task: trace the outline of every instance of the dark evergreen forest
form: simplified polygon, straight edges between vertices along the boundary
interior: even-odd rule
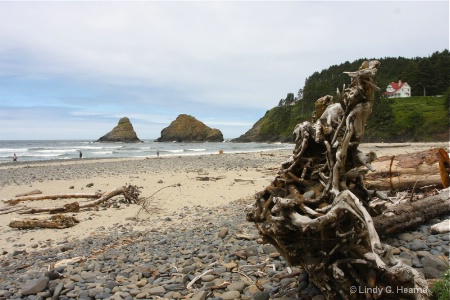
[[[388,57],[384,58],[364,58],[351,62],[346,62],[339,65],[334,65],[329,68],[319,72],[315,72],[305,80],[303,91],[303,99],[298,100],[304,101],[303,106],[309,110],[313,109],[315,100],[327,94],[335,96],[337,87],[341,90],[344,84],[349,84],[350,80],[349,76],[343,72],[357,70],[363,61],[376,59],[381,62],[377,76],[377,84],[380,89],[375,99],[379,99],[389,83],[401,81],[406,82],[411,86],[412,96],[431,96],[442,95],[446,93],[450,86],[450,54],[447,49],[441,52],[436,52],[428,57],[404,58],[403,57],[393,58]]]
[[[350,63],[346,62],[312,74],[306,79],[304,87],[299,90],[295,99],[293,93],[289,93],[286,99],[281,99],[276,107],[266,112],[265,116],[260,119],[249,133],[252,137],[242,141],[290,141],[295,124],[305,121],[312,121],[311,116],[314,110],[315,101],[326,94],[335,97],[337,88],[342,91],[344,84],[350,84],[350,77],[342,72],[357,70],[363,61],[376,59],[381,62],[376,79],[380,91],[376,93],[372,114],[369,119],[364,140],[368,142],[423,141],[448,140],[449,129],[450,75],[450,54],[448,50],[437,52],[428,57],[404,58],[363,58]],[[408,98],[383,98],[383,93],[390,82],[397,82],[400,80],[411,85],[412,97]]]

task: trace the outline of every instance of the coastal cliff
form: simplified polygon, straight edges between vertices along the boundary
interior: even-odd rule
[[[161,132],[161,137],[156,140],[158,142],[174,142],[172,141],[181,142],[223,142],[223,135],[221,131],[217,129],[210,128],[200,121],[199,121],[192,116],[184,114],[180,114],[168,127],[164,128]]]
[[[297,123],[301,122],[301,119],[295,110],[294,106],[285,106],[281,107],[276,107],[266,112],[266,114],[255,123],[249,131],[237,138],[232,140],[232,142],[284,142],[286,143],[293,142],[292,133],[293,129]]]
[[[98,139],[97,142],[117,142],[132,143],[141,142],[133,128],[133,126],[130,121],[127,117],[124,117],[119,120],[118,125],[114,127],[111,131]]]

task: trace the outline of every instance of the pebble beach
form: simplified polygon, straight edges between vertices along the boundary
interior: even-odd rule
[[[289,267],[273,246],[257,244],[258,234],[254,226],[245,220],[245,207],[253,202],[253,194],[262,190],[273,180],[281,163],[289,158],[291,150],[265,152],[123,159],[91,159],[0,164],[0,199],[10,199],[21,193],[39,189],[44,195],[61,194],[106,192],[129,183],[140,187],[141,194],[148,202],[148,210],[143,210],[141,205],[127,203],[119,196],[96,208],[76,213],[80,223],[65,229],[15,229],[8,226],[11,219],[24,216],[14,213],[0,215],[0,266],[0,299],[316,299],[324,299],[319,290],[309,283],[307,273],[296,267]],[[443,216],[410,231],[384,238],[384,242],[394,247],[394,254],[429,278],[437,278],[448,267],[449,247],[449,233],[435,234],[431,229],[432,225],[450,219],[450,216]],[[362,144],[360,151],[374,150],[378,157],[413,152],[436,147],[449,148],[447,143],[414,144],[408,147],[377,147]],[[55,207],[74,200],[60,199],[20,203],[29,207]]]

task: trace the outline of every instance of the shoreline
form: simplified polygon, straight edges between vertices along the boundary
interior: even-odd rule
[[[251,205],[253,195],[262,190],[274,179],[280,165],[292,155],[292,150],[265,151],[201,155],[153,157],[143,158],[87,159],[61,160],[0,164],[0,199],[14,198],[18,194],[28,192],[36,189],[41,190],[43,195],[106,192],[130,183],[141,188],[141,197],[153,197],[158,210],[154,213],[141,215],[154,226],[159,226],[164,222],[164,218],[178,214],[185,208],[199,207],[212,208],[247,199]],[[76,213],[81,222],[73,227],[65,229],[35,229],[23,230],[13,229],[8,226],[10,219],[23,216],[16,213],[4,214],[0,219],[0,233],[6,243],[0,244],[0,253],[44,245],[48,239],[55,241],[88,237],[99,226],[110,228],[134,222],[135,218],[140,206],[135,204],[120,204],[120,208],[101,208]],[[448,143],[411,143],[409,147],[376,148],[377,143],[361,144],[359,148],[364,153],[374,151],[378,157],[415,152],[437,147],[443,147],[449,152]],[[76,200],[61,200],[29,201],[22,204],[28,207],[58,207]],[[135,224],[136,229],[148,230],[148,223],[142,226]],[[0,201],[0,208],[8,205]],[[209,180],[198,180],[200,176]],[[86,186],[93,183],[92,187]]]
[[[154,155],[131,156],[115,157],[93,157],[73,158],[47,159],[32,160],[20,161],[20,159],[16,162],[9,161],[5,162],[0,162],[0,169],[5,167],[31,165],[37,164],[42,165],[57,163],[67,164],[83,162],[111,162],[131,160],[165,158],[182,157],[192,157],[213,155],[220,154],[219,151],[217,153],[207,152],[181,153]],[[450,152],[450,142],[446,141],[439,142],[428,142],[382,143],[364,143],[360,144],[359,149],[364,152],[369,151],[379,152],[378,158],[385,155],[396,155],[396,150],[392,154],[387,150],[394,148],[403,148],[407,151],[408,147],[413,152],[439,147],[443,148]],[[284,143],[287,144],[292,145],[292,149],[281,148],[279,149],[261,149],[245,151],[241,150],[231,151],[223,151],[223,154],[234,155],[234,154],[257,153],[263,152],[292,151],[295,145],[292,143]]]

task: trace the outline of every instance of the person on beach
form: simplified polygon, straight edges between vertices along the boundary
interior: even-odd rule
[[[78,149],[79,155],[80,160],[82,157],[82,152],[79,150]]]
[[[157,150],[156,153],[157,156],[159,156],[159,150]]]
[[[17,157],[15,153],[14,152],[13,158],[13,162],[17,162]]]

